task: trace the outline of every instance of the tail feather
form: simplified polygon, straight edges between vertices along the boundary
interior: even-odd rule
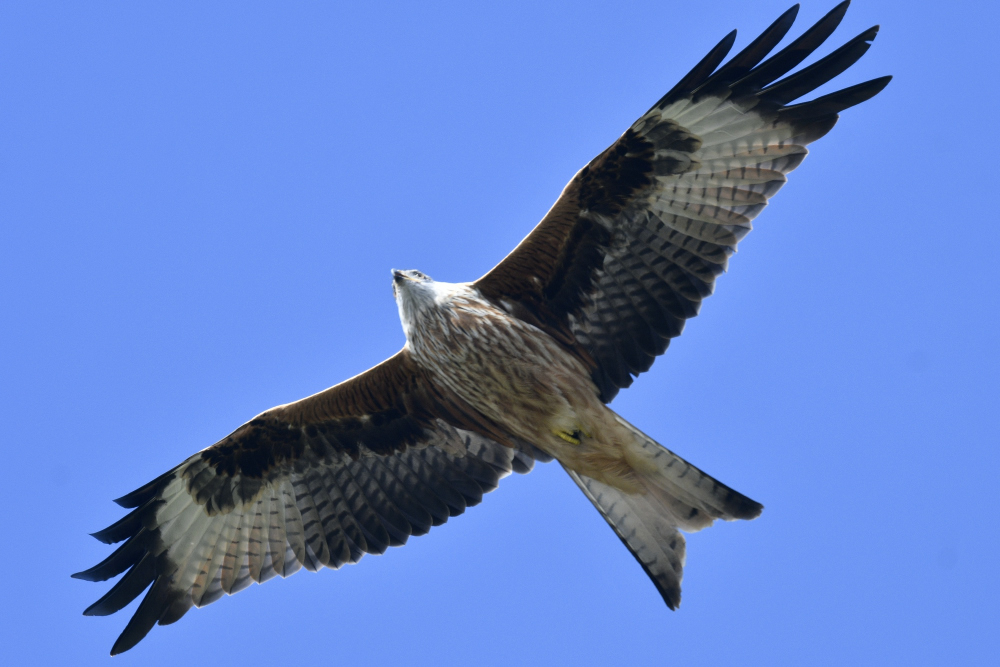
[[[750,520],[760,516],[763,506],[708,475],[664,447],[616,414],[617,421],[631,431],[643,452],[656,466],[659,472],[648,475],[645,480],[651,492],[656,494],[658,490],[689,506],[687,510],[691,517],[677,516],[679,528],[691,532],[695,532],[710,525],[714,519],[720,518],[729,521],[739,519]]]
[[[696,532],[712,524],[716,520],[753,519],[760,515],[763,506],[712,478],[660,445],[616,414],[619,422],[633,433],[646,460],[655,463],[655,471],[643,473],[641,479],[645,492],[631,494],[563,467],[605,519],[647,573],[670,609],[679,607],[686,546],[685,537],[678,531]]]
[[[676,609],[680,603],[682,578],[686,547],[685,539],[664,513],[656,500],[647,495],[631,495],[591,478],[580,475],[564,466],[565,470],[595,506],[646,572],[670,609]]]

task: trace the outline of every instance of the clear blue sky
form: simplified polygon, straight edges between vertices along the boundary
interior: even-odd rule
[[[0,5],[0,395],[4,473],[0,662],[99,666],[136,605],[106,619],[80,615],[107,587],[68,578],[110,553],[89,535],[123,514],[112,502],[265,409],[327,387],[391,355],[404,342],[390,288],[389,268],[417,268],[448,282],[474,279],[498,261],[539,220],[572,174],[614,139],[730,29],[739,27],[738,49],[788,7],[789,1],[508,3],[489,9],[421,3],[55,3],[6,1]],[[613,408],[692,462],[767,506],[758,521],[718,525],[690,538],[682,608],[670,613],[636,562],[556,464],[507,480],[481,506],[403,547],[343,569],[270,581],[157,629],[115,664],[168,665],[206,658],[219,665],[271,664],[410,665],[983,664],[1000,652],[998,529],[997,247],[997,3],[855,1],[833,45],[878,22],[883,30],[869,54],[837,81],[844,86],[888,73],[897,77],[878,98],[846,112],[760,218],[700,315],[652,370],[616,400]],[[804,4],[794,36],[834,5],[827,0]]]

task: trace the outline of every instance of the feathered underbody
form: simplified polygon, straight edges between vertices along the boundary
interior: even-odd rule
[[[670,609],[679,605],[686,543],[680,531],[696,532],[718,519],[753,519],[762,506],[706,475],[615,414],[606,404],[652,364],[697,312],[757,216],[807,154],[806,146],[832,130],[841,111],[869,99],[886,86],[889,76],[854,85],[806,102],[795,101],[844,71],[866,52],[878,29],[866,30],[826,56],[791,74],[836,28],[848,7],[845,1],[771,57],[798,12],[794,6],[724,65],[736,35],[731,33],[609,147],[576,174],[539,224],[502,262],[474,283],[437,283],[417,271],[394,271],[394,288],[407,341],[403,350],[362,374],[302,400],[272,408],[117,502],[132,511],[94,536],[107,543],[124,542],[100,564],[73,576],[97,582],[125,573],[85,614],[104,615],[116,612],[147,591],[111,652],[130,650],[156,625],[177,622],[187,611],[277,575],[288,576],[299,569],[337,568],[425,533],[476,504],[510,472],[528,473],[536,461],[557,459],[643,567]]]
[[[576,472],[627,492],[636,493],[642,490],[641,475],[657,469],[646,458],[631,432],[616,420],[613,412],[600,401],[598,389],[590,379],[586,365],[542,330],[517,318],[486,300],[473,284],[438,283],[418,271],[394,271],[394,289],[407,342],[405,347],[414,361],[434,380],[499,427],[507,440],[527,441]]]

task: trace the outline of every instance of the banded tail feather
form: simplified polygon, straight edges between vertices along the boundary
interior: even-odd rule
[[[638,445],[656,465],[657,471],[643,475],[644,493],[631,494],[563,467],[633,555],[650,578],[670,609],[676,609],[680,604],[686,541],[680,531],[697,532],[709,526],[716,520],[752,520],[761,514],[763,506],[709,476],[616,415],[619,422],[632,432]]]

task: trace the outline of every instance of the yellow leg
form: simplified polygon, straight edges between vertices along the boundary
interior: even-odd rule
[[[575,445],[579,445],[580,441],[579,437],[581,433],[580,431],[575,431],[572,433],[560,430],[553,430],[552,433],[569,443]]]

